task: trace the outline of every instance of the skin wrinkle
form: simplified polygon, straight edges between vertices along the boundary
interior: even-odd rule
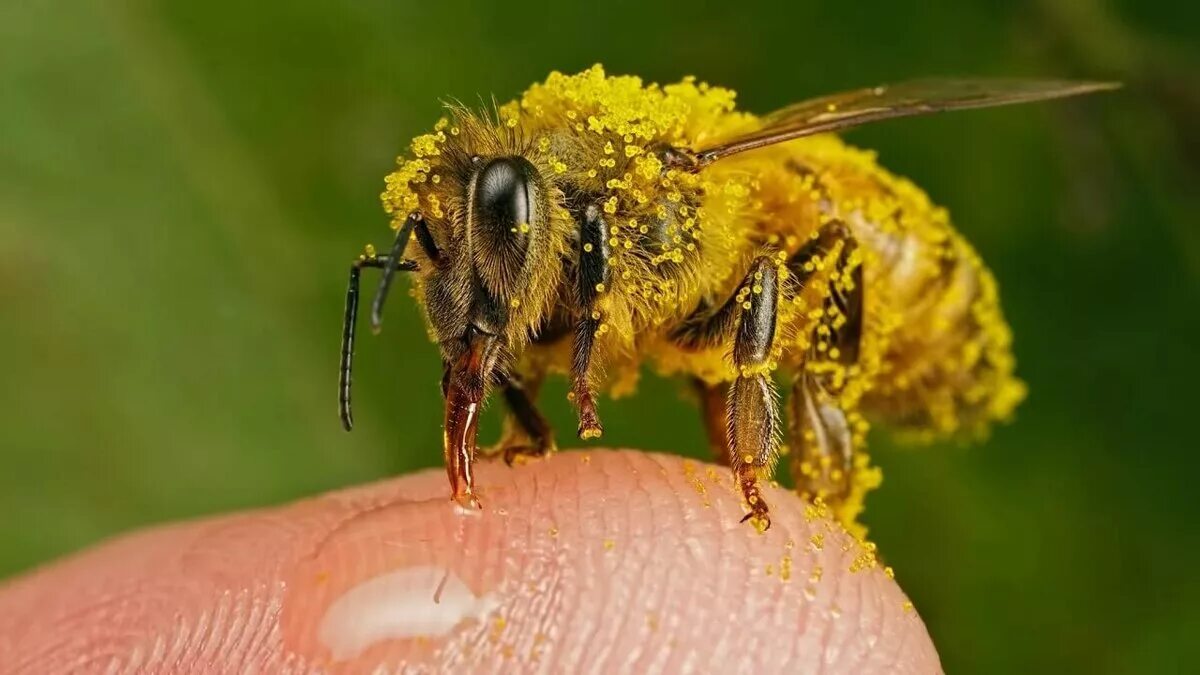
[[[721,564],[718,570],[726,570],[738,563],[734,560],[737,556],[736,551],[731,551],[721,540],[720,558]],[[719,658],[727,651],[731,630],[721,630],[717,632],[715,651]],[[717,597],[726,597],[730,594],[726,590],[732,582],[727,574],[717,574]],[[738,599],[745,598],[749,591],[746,587],[746,582],[743,582],[741,587],[734,594]],[[744,560],[739,564],[755,564],[750,560]],[[713,612],[721,611],[714,607]]]
[[[704,603],[692,603],[690,607],[683,605],[679,599],[685,597],[689,591],[687,581],[680,575],[668,575],[668,581],[661,590],[662,599],[656,612],[660,616],[666,616],[670,627],[664,636],[667,644],[678,641],[682,633],[681,621],[694,621],[701,625],[708,625],[709,607]],[[700,535],[695,530],[697,522],[691,515],[691,501],[684,498],[689,493],[679,489],[671,489],[664,491],[676,505],[675,509],[665,508],[660,510],[664,519],[670,514],[679,514],[683,538],[679,541],[689,552],[688,560],[692,562],[691,549],[686,543],[688,539]],[[674,476],[657,456],[652,456],[656,474],[670,479]],[[662,653],[665,660],[664,669],[671,663],[671,657],[677,650],[671,649]],[[655,519],[655,531],[663,531],[663,521]],[[716,540],[715,544],[720,547],[720,541]]]
[[[647,604],[657,604],[656,589],[652,584],[646,583],[648,567],[661,557],[658,553],[658,544],[665,539],[654,535],[659,531],[653,517],[655,510],[652,506],[654,496],[646,487],[639,471],[633,475],[633,489],[626,513],[634,513],[634,522],[644,524],[649,533],[649,537],[644,537],[633,531],[629,536],[631,547],[643,547],[647,549],[642,557],[649,562],[640,566],[637,582],[629,587],[637,590],[625,605],[627,614],[626,620],[634,626],[638,626],[639,616],[647,611]],[[637,643],[626,655],[620,671],[629,672],[641,658],[644,652],[644,643]],[[647,603],[642,593],[650,596],[651,603]]]
[[[573,567],[567,564],[567,554],[557,543],[557,539],[550,534],[550,528],[559,528],[564,521],[559,505],[564,503],[578,509],[580,505],[577,499],[557,500],[552,499],[547,502],[551,505],[550,518],[544,525],[546,529],[542,532],[534,531],[530,535],[543,543],[552,552],[552,562],[556,575],[547,597],[547,606],[555,610],[541,616],[540,631],[547,636],[547,642],[551,642],[557,638],[557,627],[552,623],[563,606],[566,585],[572,582]],[[571,482],[575,476],[567,473],[567,484],[562,486],[565,494],[577,497],[579,492],[577,485]],[[534,504],[547,503],[541,498],[536,498]],[[540,477],[535,477],[535,483],[540,486],[542,482]]]
[[[588,666],[587,672],[599,674],[605,672],[610,667],[607,662],[611,655],[616,636],[629,618],[629,602],[607,602],[615,599],[616,591],[612,586],[613,576],[607,567],[618,563],[608,551],[597,557],[597,572],[591,576],[598,583],[600,591],[593,597],[592,602],[602,599],[606,601],[581,615],[601,624],[596,628],[596,637],[588,642],[589,649],[585,651],[582,663]],[[612,535],[613,531],[628,531],[613,522],[615,518],[628,513],[627,504],[623,503],[612,509],[602,508],[597,510],[600,527],[594,542],[586,531],[583,546],[607,547],[608,542],[612,541],[614,546],[623,546],[621,555],[633,550],[628,541],[618,543]],[[620,466],[615,467],[606,462],[600,470],[604,478],[601,494],[606,494],[611,489],[614,471],[621,471],[623,476],[627,476],[635,491],[640,479],[634,467],[630,466],[626,457],[622,457]],[[611,608],[603,605],[614,605],[620,608],[622,614],[618,616],[609,615]],[[598,621],[599,617],[605,617],[604,621]]]
[[[682,593],[677,589],[684,583],[680,575],[670,575],[662,590],[664,601],[657,611],[663,618],[659,620],[667,626],[662,639],[665,645],[677,639],[681,629],[680,622],[691,618],[678,611],[668,611],[670,599],[681,597]],[[676,512],[682,514],[682,540],[689,551],[688,563],[694,562],[690,548],[686,543],[690,537],[696,536],[695,523],[688,515],[688,507],[683,498],[684,492],[677,490],[666,490],[676,505]],[[678,650],[660,650],[663,671],[669,670]],[[709,625],[705,618],[707,614],[707,608],[703,606],[696,608],[698,616],[693,619],[704,625]],[[657,471],[664,476],[669,476],[667,469],[656,456],[652,456]],[[675,670],[681,670],[681,664],[676,663]],[[661,527],[661,521],[655,521],[656,527]]]
[[[614,672],[678,672],[686,667],[727,672],[815,671],[822,663],[822,614],[834,600],[842,603],[844,631],[837,633],[841,654],[827,672],[860,672],[865,659],[885,672],[940,672],[918,615],[901,611],[904,597],[879,568],[847,573],[855,553],[843,554],[841,529],[829,533],[821,556],[806,547],[812,531],[825,532],[825,521],[804,522],[802,503],[771,487],[781,505],[773,530],[762,536],[738,521],[743,509],[728,480],[713,482],[704,464],[695,463],[689,477],[678,459],[627,452],[594,451],[587,454],[567,453],[515,470],[496,463],[481,465],[480,480],[491,496],[483,513],[467,516],[444,501],[444,475],[436,470],[271,510],[166,528],[125,538],[0,586],[0,635],[0,674],[66,672],[71,664],[89,664],[81,672],[140,671],[299,672],[322,667],[331,675],[369,671],[381,664],[398,673],[398,658],[416,658],[404,672],[439,671],[446,667],[472,672]],[[446,565],[475,594],[495,593],[499,609],[419,648],[410,640],[376,642],[356,660],[333,663],[314,638],[329,603],[360,583],[406,565]],[[825,566],[816,602],[801,598],[813,564]],[[791,581],[779,579],[779,559],[789,538],[795,541]],[[868,656],[864,625],[886,630]],[[497,616],[507,619],[498,640],[489,640]],[[763,572],[766,561],[776,565],[773,577]],[[647,626],[648,613],[656,617],[656,630]]]
[[[866,621],[874,609],[869,607],[864,587],[860,586],[855,594],[855,606],[852,610],[847,608],[847,616],[857,617],[853,624],[847,623],[848,629],[863,635],[868,635],[864,631]],[[865,662],[868,647],[860,642],[859,649],[855,650],[852,666],[856,668],[862,667]]]
[[[843,651],[848,652],[848,657],[853,659],[851,663],[854,667],[860,667],[864,646],[861,641],[853,641],[848,638],[853,634],[863,634],[858,629],[862,618],[867,610],[863,600],[864,584],[852,589],[850,595],[853,601],[848,601],[845,606],[841,608],[844,615],[849,616],[857,616],[859,620],[852,622],[842,622],[844,632]]]
[[[849,629],[843,623],[835,622],[825,622],[824,647],[822,662],[822,671],[826,664],[833,662],[842,654],[845,648],[845,631]],[[842,582],[846,577],[836,574],[833,578],[834,586],[831,602],[822,610],[832,616],[835,607],[841,612],[847,600],[847,589]],[[844,557],[838,564],[847,564]]]
[[[652,615],[657,627],[654,631],[647,625],[647,640],[661,644],[664,639],[672,639],[678,630],[681,613],[664,611],[670,602],[670,598],[679,597],[678,587],[680,580],[680,575],[668,575],[667,581],[658,587],[658,594],[653,603],[647,603],[642,610]],[[686,539],[692,535],[693,521],[686,516],[686,506],[683,501],[681,491],[674,490],[665,492],[676,507],[673,511],[668,507],[661,509],[649,509],[650,529],[654,532],[663,531],[662,521],[658,514],[671,512],[683,514],[680,525],[682,537],[678,545],[686,547]],[[658,649],[644,652],[648,662],[641,665],[644,671],[660,673],[665,671],[670,658],[670,651]],[[660,462],[654,461],[657,471],[664,473],[665,469]],[[653,496],[648,490],[647,495]]]

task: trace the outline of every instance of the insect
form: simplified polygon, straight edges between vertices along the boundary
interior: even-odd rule
[[[498,389],[509,409],[497,452],[508,462],[554,452],[554,435],[534,401],[546,374],[565,373],[585,441],[603,433],[596,396],[631,392],[642,364],[693,382],[714,454],[731,467],[751,521],[761,531],[771,523],[759,482],[772,475],[779,457],[787,454],[799,492],[822,500],[853,530],[866,492],[881,481],[863,446],[872,421],[927,438],[978,431],[1009,415],[1026,391],[1015,375],[1010,332],[1001,314],[995,281],[974,250],[919,188],[879,167],[872,153],[848,146],[831,133],[870,122],[941,111],[1031,102],[1111,89],[1114,84],[1064,81],[921,80],[810,99],[760,118],[734,109],[734,92],[688,79],[661,88],[631,76],[608,76],[599,65],[576,75],[554,74],[488,114],[452,104],[432,133],[417,137],[386,182],[382,200],[397,236],[386,256],[368,249],[350,265],[338,390],[344,428],[351,429],[351,374],[361,269],[383,271],[370,313],[376,331],[396,272],[408,273],[444,365],[444,453],[453,499],[466,507],[480,507],[472,475],[478,416],[490,392]],[[780,413],[779,385],[787,392],[786,415]]]

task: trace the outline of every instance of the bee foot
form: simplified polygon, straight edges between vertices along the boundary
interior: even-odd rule
[[[749,522],[759,533],[763,533],[770,528],[771,520],[769,513],[769,508],[761,493],[756,474],[752,466],[743,466],[738,473],[739,482],[746,504],[749,508],[749,512],[742,518],[740,522]]]
[[[541,445],[543,446],[531,445],[512,445],[503,449],[502,454],[505,463],[509,466],[520,465],[545,458],[552,454],[557,449],[551,444]]]
[[[602,437],[603,429],[599,422],[595,420],[587,421],[581,422],[578,431],[578,437],[583,440],[590,440]]]
[[[771,525],[771,520],[768,507],[760,501],[761,509],[753,509],[742,517],[741,522],[749,522],[758,532],[763,533],[767,531]]]
[[[576,393],[576,402],[578,407],[579,423],[577,433],[580,440],[590,440],[600,438],[603,432],[603,428],[600,422],[593,395],[584,387]]]

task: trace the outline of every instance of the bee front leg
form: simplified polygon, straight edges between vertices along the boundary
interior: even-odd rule
[[[773,475],[779,451],[780,428],[776,394],[770,366],[777,327],[777,307],[780,290],[776,263],[772,257],[762,256],[755,260],[737,294],[741,311],[732,351],[733,361],[739,373],[730,387],[727,405],[727,434],[731,468],[750,510],[743,520],[750,520],[761,532],[770,526],[769,509],[761,494],[759,479]]]
[[[609,263],[610,249],[604,221],[597,206],[593,204],[587,207],[580,230],[576,292],[581,317],[576,326],[573,346],[571,376],[571,397],[577,408],[579,417],[578,436],[585,441],[602,436],[602,428],[596,408],[591,380],[594,344],[602,325],[601,314],[597,306],[599,296],[607,289],[611,276]]]
[[[514,374],[507,377],[502,386],[502,393],[510,412],[504,419],[500,442],[486,453],[491,456],[500,456],[510,466],[521,459],[538,459],[556,451],[553,431],[549,423],[538,409],[535,402],[542,380],[541,375],[525,380]]]

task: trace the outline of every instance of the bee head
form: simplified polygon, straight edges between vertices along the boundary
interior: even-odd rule
[[[446,360],[452,363],[474,336],[491,336],[502,348],[498,358],[503,362],[520,350],[540,324],[562,271],[563,227],[552,218],[560,193],[536,166],[537,158],[513,148],[464,148],[462,153],[445,152],[446,164],[437,188],[440,202],[449,205],[443,217],[429,219],[436,259],[423,279],[426,313]]]

